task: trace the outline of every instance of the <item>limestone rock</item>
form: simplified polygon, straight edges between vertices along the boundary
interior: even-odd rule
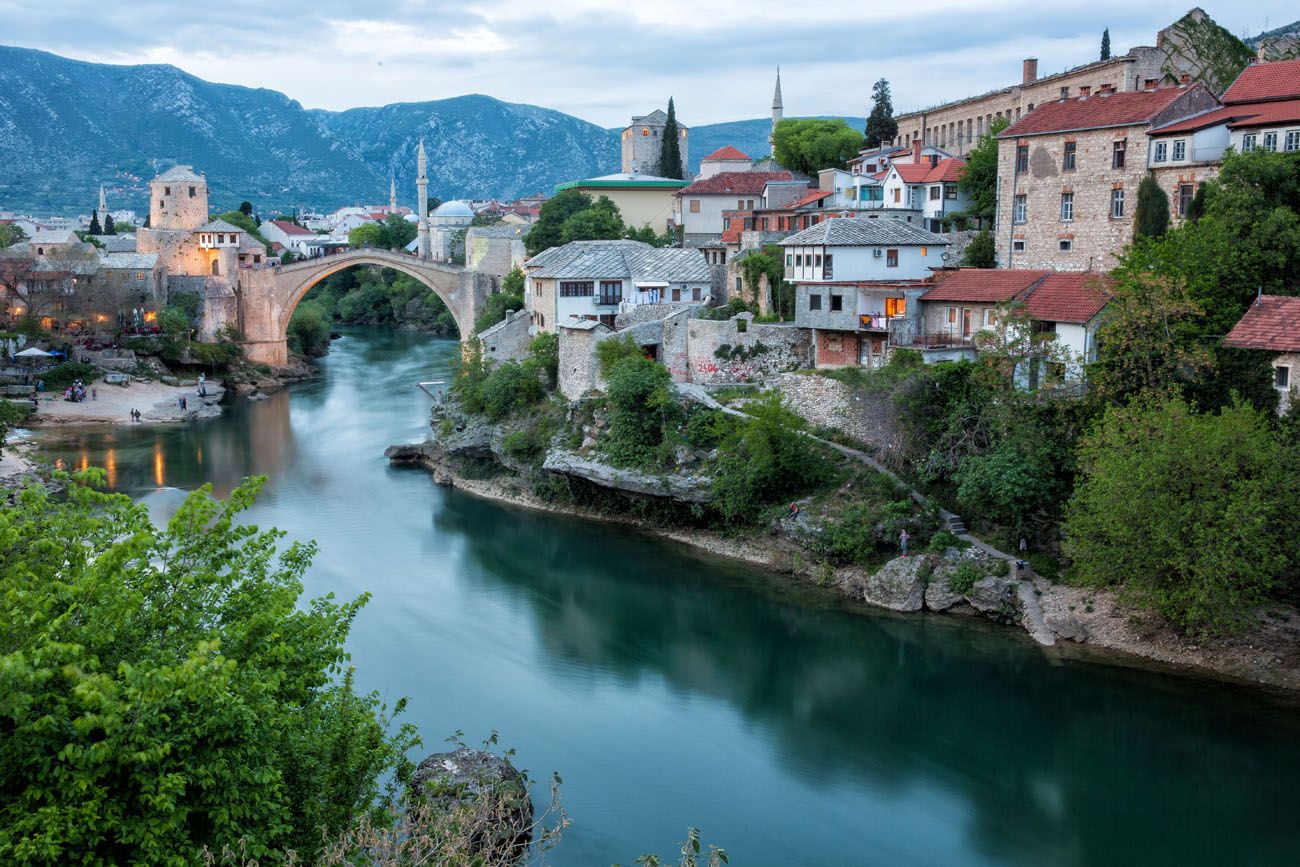
[[[614,467],[597,460],[554,448],[547,452],[542,468],[547,471],[579,478],[600,486],[644,495],[669,498],[684,502],[707,503],[711,496],[711,479],[707,477],[674,473],[654,475],[633,469]]]
[[[384,456],[389,459],[391,463],[402,465],[414,465],[423,464],[428,456],[428,443],[411,443],[393,445],[385,449]]]
[[[893,559],[862,583],[864,598],[870,604],[896,611],[916,611],[922,609],[925,598],[925,585],[920,575],[922,568],[927,562],[924,556]]]
[[[508,762],[493,753],[462,747],[451,752],[432,754],[420,762],[411,780],[410,789],[413,800],[424,800],[434,809],[448,812],[469,810],[469,814],[491,823],[491,827],[464,829],[472,838],[477,854],[485,856],[485,863],[512,863],[512,856],[522,855],[532,836],[533,807],[526,783],[519,771]]]
[[[1088,641],[1089,636],[1087,628],[1076,616],[1067,612],[1059,612],[1045,615],[1046,626],[1059,637],[1064,639],[1083,643]]]
[[[942,575],[936,572],[925,591],[925,607],[932,611],[944,611],[964,601],[965,597],[960,593],[951,588],[946,574]]]
[[[974,584],[966,597],[974,608],[986,615],[1009,615],[1018,611],[1019,601],[1017,582],[1008,577],[986,576]]]

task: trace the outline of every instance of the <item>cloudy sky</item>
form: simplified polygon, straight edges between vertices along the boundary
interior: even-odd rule
[[[1040,75],[1096,59],[1102,28],[1109,26],[1115,53],[1154,42],[1156,30],[1186,13],[1190,1],[1133,3],[1129,0],[908,0],[902,3],[854,3],[825,0],[660,0],[639,4],[594,0],[186,0],[48,0],[34,8],[30,0],[0,0],[0,42],[109,63],[171,63],[204,79],[280,90],[310,107],[332,109],[434,99],[474,92],[560,109],[604,126],[616,126],[675,95],[681,120],[692,125],[766,115],[776,66],[781,65],[787,115],[866,114],[871,83],[882,75],[892,82],[896,110],[903,111],[1009,84],[1019,78],[1021,58],[1038,56]],[[1300,16],[1295,0],[1211,0],[1204,7],[1217,21],[1239,36],[1281,26]]]

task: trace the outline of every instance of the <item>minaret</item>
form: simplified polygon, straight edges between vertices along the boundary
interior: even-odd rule
[[[419,216],[418,223],[418,249],[420,258],[427,259],[431,258],[431,243],[428,210],[426,159],[423,139],[420,139],[417,158],[417,212]]]
[[[99,190],[99,196],[98,217],[101,228],[104,224],[108,213],[107,208],[105,191],[102,183]]]
[[[779,67],[778,66],[772,109],[772,128],[769,137],[769,150],[771,153],[774,149],[774,136],[775,130],[778,124],[783,118],[783,107]]]
[[[389,212],[390,214],[397,213],[397,204],[395,180],[394,176],[390,175],[390,191]]]

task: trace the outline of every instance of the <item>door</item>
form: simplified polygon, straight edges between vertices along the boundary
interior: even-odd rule
[[[962,308],[962,335],[963,339],[970,339],[972,332],[972,312],[971,308]]]

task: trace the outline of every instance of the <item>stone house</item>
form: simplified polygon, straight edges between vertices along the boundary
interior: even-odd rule
[[[579,241],[546,250],[524,263],[526,304],[532,312],[534,330],[554,332],[559,326],[575,320],[600,321],[612,330],[617,314],[638,306],[688,302],[704,303],[712,298],[713,269],[698,248],[655,248],[642,242],[626,240],[603,241]]]
[[[633,117],[629,126],[621,131],[621,172],[626,173],[657,173],[663,135],[668,118],[665,111],[658,109],[644,116]],[[679,148],[682,160],[681,175],[689,178],[689,129],[678,121]]]
[[[523,236],[526,230],[521,226],[503,221],[494,225],[470,227],[466,232],[465,243],[465,265],[472,270],[490,274],[504,278],[516,267],[521,267],[526,258]]]
[[[762,206],[764,192],[769,181],[790,181],[794,177],[789,171],[771,172],[748,171],[744,172],[722,172],[694,182],[677,192],[677,206],[676,224],[682,227],[684,243],[695,244],[717,240],[724,231],[723,212],[731,210],[751,211]]]
[[[942,266],[947,239],[900,220],[834,218],[780,241],[785,257],[785,279],[795,285],[795,324],[811,330],[816,367],[878,366],[886,362],[889,352],[889,335],[923,291],[933,270]]]
[[[1216,108],[1218,100],[1201,84],[1141,91],[1089,94],[1044,105],[999,135],[998,164],[999,197],[994,229],[999,267],[1085,271],[1109,269],[1116,264],[1115,255],[1132,239],[1137,187],[1148,170],[1149,131]]]
[[[1037,107],[1089,93],[1125,93],[1182,80],[1183,76],[1197,76],[1203,72],[1206,64],[1194,46],[1187,46],[1180,21],[1158,32],[1155,46],[1136,46],[1126,53],[1072,68],[1057,74],[1039,77],[1037,57],[1023,60],[1021,82],[982,94],[898,115],[898,135],[892,144],[907,146],[918,141],[945,149],[959,156],[969,153],[981,136],[989,132],[994,121],[1001,118],[1014,123],[1034,112]],[[1185,17],[1196,25],[1209,19],[1201,9],[1195,7]]]
[[[1233,347],[1266,351],[1272,353],[1273,383],[1279,394],[1278,413],[1286,413],[1296,399],[1296,390],[1300,385],[1300,334],[1300,297],[1277,296],[1261,294],[1224,339],[1224,344]]]

